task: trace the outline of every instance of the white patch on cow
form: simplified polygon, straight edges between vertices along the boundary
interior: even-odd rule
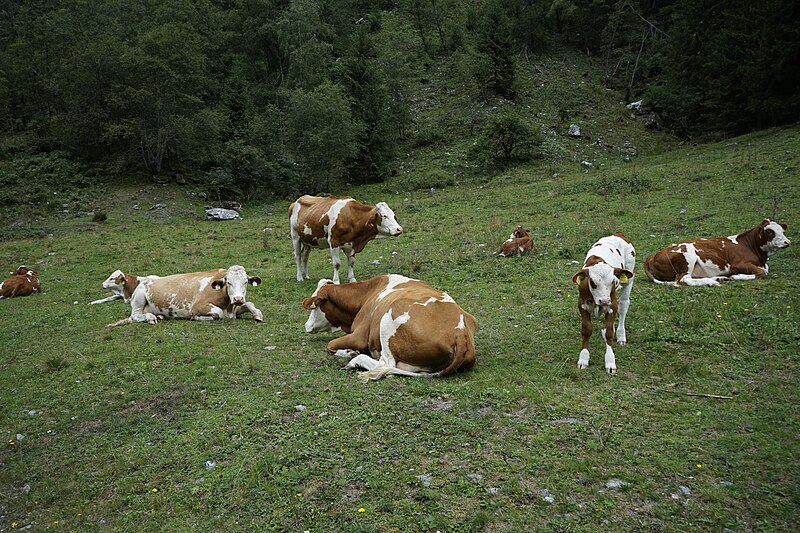
[[[774,232],[774,237],[763,246],[760,248],[770,256],[781,249],[789,246],[790,242],[785,236],[783,229],[777,222],[771,222],[764,227],[764,231],[771,230]]]
[[[427,307],[429,304],[434,303],[438,301],[437,299],[433,297],[429,297],[425,302],[414,302],[413,305],[419,305],[425,307]]]
[[[117,269],[102,283],[102,288],[111,289],[118,286],[116,280],[119,276],[124,275],[124,274],[121,270]]]
[[[311,235],[313,233],[312,229],[307,225],[309,224],[304,224],[303,230],[303,234],[307,235]]]
[[[213,279],[213,277],[207,277],[200,280],[199,281],[199,292],[201,292],[205,290],[211,282]]]
[[[403,229],[398,222],[394,213],[390,207],[384,202],[380,202],[375,206],[381,218],[381,221],[377,228],[378,232],[378,237],[385,236],[396,236],[402,234]]]
[[[588,349],[583,348],[579,355],[578,368],[583,369],[587,368],[589,364],[589,358],[590,354]]]
[[[440,301],[446,303],[455,303],[455,300],[446,292],[442,292],[442,297]]]
[[[381,350],[380,361],[385,365],[391,367],[396,366],[395,360],[390,348],[389,341],[396,333],[400,326],[410,320],[410,313],[407,311],[397,317],[396,319],[392,318],[392,310],[390,309],[381,317],[380,324],[380,332]]]
[[[463,330],[465,329],[465,325],[464,316],[463,314],[460,314],[460,317],[459,322],[456,327],[456,329]]]
[[[727,237],[733,244],[738,244],[737,235],[735,235]]]
[[[388,277],[388,281],[386,287],[379,293],[377,297],[377,301],[380,301],[390,294],[390,293],[395,291],[397,286],[404,283],[412,281],[417,281],[410,278],[400,275],[394,274],[389,274]]]
[[[328,222],[324,227],[325,236],[331,236],[331,230],[335,225],[341,211],[346,205],[348,203],[353,201],[353,199],[339,199],[331,206],[327,212],[320,217],[321,221],[327,214]]]
[[[721,266],[710,260],[706,261],[702,260],[698,255],[701,250],[698,250],[693,243],[687,243],[685,247],[684,256],[687,262],[688,272],[681,281],[687,278],[713,278],[721,275],[730,269],[730,265],[726,264]],[[695,285],[691,282],[686,285]]]

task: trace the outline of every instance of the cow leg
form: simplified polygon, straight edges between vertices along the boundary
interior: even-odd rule
[[[680,283],[689,286],[717,286],[720,284],[717,278],[693,278],[690,274],[686,274],[680,279]]]
[[[304,281],[303,272],[301,265],[301,248],[300,237],[298,233],[292,227],[291,236],[293,247],[293,254],[295,259],[296,265],[296,281]]]
[[[616,330],[616,340],[619,345],[624,346],[627,342],[626,336],[625,321],[630,304],[630,296],[634,279],[630,278],[627,284],[622,286],[619,294],[618,305],[618,311],[619,315],[618,320],[618,324]]]
[[[246,302],[246,303],[236,309],[235,313],[237,317],[242,314],[246,312],[250,312],[253,316],[256,322],[263,322],[263,316],[262,312],[258,309],[250,302]]]
[[[614,326],[615,314],[613,311],[606,314],[604,328],[604,339],[606,343],[606,349],[604,358],[605,360],[605,368],[609,373],[613,373],[616,371],[615,356],[611,345],[614,333]]]
[[[360,353],[346,364],[344,368],[347,369],[361,369],[369,371],[379,367],[385,366],[384,362],[373,359],[370,355]]]
[[[732,268],[733,274],[729,277],[734,280],[753,280],[757,278],[766,278],[768,270],[767,270],[766,266],[763,268],[759,266],[751,264],[745,265],[738,265]]]
[[[311,247],[309,246],[303,245],[301,249],[301,274],[304,280],[309,280],[308,267],[308,263]]]
[[[114,294],[114,295],[101,299],[90,302],[89,305],[99,304],[123,299],[123,295]]]
[[[212,304],[208,304],[201,306],[193,306],[191,310],[191,320],[206,321],[225,318],[226,316],[224,309]],[[235,318],[235,313],[233,317]]]
[[[339,272],[341,264],[340,255],[340,247],[331,247],[330,249],[334,272],[333,277],[333,284],[340,284]]]
[[[591,316],[588,311],[580,308],[582,340],[582,348],[579,355],[578,366],[579,369],[583,369],[588,367],[590,354],[588,348],[592,331]]]
[[[355,255],[355,251],[351,249],[346,251],[348,262],[348,278],[351,283],[356,281],[354,273]]]

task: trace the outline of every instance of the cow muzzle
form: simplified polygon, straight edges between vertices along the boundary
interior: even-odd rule
[[[231,303],[235,305],[243,305],[245,302],[245,298],[242,296],[234,296],[236,297],[231,297]]]

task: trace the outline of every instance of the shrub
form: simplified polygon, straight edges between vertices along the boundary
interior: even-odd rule
[[[523,162],[532,159],[536,154],[536,148],[542,145],[543,139],[539,133],[524,122],[522,118],[514,112],[507,111],[494,116],[490,121],[471,150],[471,156],[480,163],[505,166],[514,162]]]

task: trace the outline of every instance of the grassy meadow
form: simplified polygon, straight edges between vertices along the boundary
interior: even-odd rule
[[[601,155],[589,169],[574,161],[525,167],[478,178],[451,178],[431,189],[427,178],[458,175],[459,154],[418,154],[389,182],[338,191],[368,203],[388,201],[406,232],[400,238],[373,240],[356,259],[358,280],[385,273],[405,274],[445,290],[479,320],[477,366],[469,373],[442,380],[391,378],[365,385],[324,351],[331,334],[305,335],[302,301],[332,271],[327,253],[312,251],[309,282],[297,283],[288,232],[287,200],[244,208],[242,221],[206,222],[194,186],[107,187],[93,200],[109,217],[104,223],[55,212],[26,223],[43,228],[39,237],[9,234],[0,247],[0,266],[6,273],[23,263],[38,269],[45,293],[0,303],[0,529],[160,531],[535,531],[787,531],[800,524],[800,253],[796,244],[772,257],[767,280],[729,283],[717,288],[674,288],[649,284],[641,268],[646,256],[681,238],[730,235],[748,229],[768,215],[788,224],[787,237],[800,243],[800,128],[789,128],[655,154],[641,153],[626,163],[616,154]],[[89,307],[87,302],[107,295],[99,284],[116,268],[140,274],[167,274],[234,265],[241,264],[264,283],[248,290],[248,299],[265,313],[263,325],[250,319],[213,322],[176,321],[105,328],[130,312],[121,301]],[[618,374],[604,372],[602,343],[596,326],[589,369],[576,369],[581,330],[572,278],[594,240],[620,230],[633,240],[639,258],[628,319],[628,346],[616,347]],[[518,223],[531,230],[535,248],[527,258],[504,259],[491,255]]]

